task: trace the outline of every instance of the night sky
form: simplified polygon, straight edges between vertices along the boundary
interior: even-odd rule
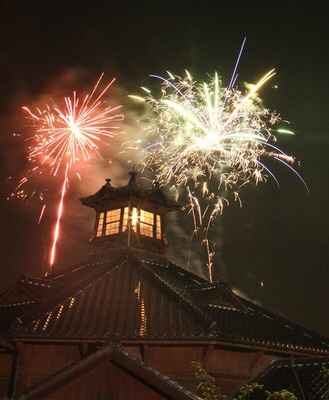
[[[207,73],[218,71],[228,85],[243,38],[248,38],[238,69],[238,85],[243,87],[243,82],[255,82],[270,69],[276,68],[277,76],[260,92],[266,108],[278,111],[297,135],[279,137],[279,147],[297,158],[296,168],[306,181],[310,191],[309,195],[296,176],[286,168],[274,167],[280,183],[280,190],[272,180],[258,186],[250,185],[241,193],[243,208],[233,202],[217,221],[216,238],[217,242],[216,273],[245,295],[266,307],[329,337],[328,308],[329,304],[328,195],[328,167],[329,133],[327,127],[328,89],[328,7],[326,1],[266,1],[136,1],[95,1],[84,4],[72,1],[33,0],[29,1],[1,0],[0,5],[0,106],[1,251],[0,292],[11,286],[22,273],[41,277],[46,269],[51,236],[55,215],[53,206],[59,197],[56,184],[50,191],[54,192],[41,225],[37,224],[41,204],[34,201],[5,200],[28,166],[21,139],[32,133],[21,109],[24,105],[41,106],[51,98],[56,99],[71,95],[74,89],[82,93],[88,92],[103,71],[108,80],[116,76],[116,82],[110,92],[111,102],[123,105],[122,111],[126,118],[121,129],[127,132],[121,136],[126,140],[142,134],[141,111],[127,96],[140,93],[139,86],[156,87],[149,74],[164,74],[167,69],[181,76],[186,68],[199,80],[207,79]],[[94,214],[80,205],[77,199],[82,196],[92,194],[104,184],[105,178],[111,177],[114,185],[124,184],[130,167],[124,155],[117,156],[121,137],[116,137],[113,144],[112,164],[103,163],[87,172],[81,183],[73,182],[67,197],[56,267],[61,268],[83,258],[89,251],[88,239],[92,231]],[[185,225],[186,215],[181,213],[172,219],[177,225],[171,234],[171,238]],[[189,249],[188,237],[182,234],[180,248]]]

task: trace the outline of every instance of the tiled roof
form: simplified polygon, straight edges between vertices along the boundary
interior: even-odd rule
[[[170,284],[172,288],[178,291],[187,299],[198,307],[212,321],[211,328],[208,333],[220,339],[278,347],[289,350],[296,349],[329,351],[329,340],[289,320],[271,312],[235,294],[225,282],[217,282],[211,283],[170,263],[165,264],[158,262],[145,261],[145,264],[152,268],[153,272]]]
[[[294,359],[274,362],[269,366],[258,376],[253,381],[265,386],[261,392],[256,392],[249,398],[252,400],[266,400],[265,390],[273,392],[285,389],[293,393],[299,399],[315,400],[328,399],[329,393],[329,358],[308,358],[306,359]]]
[[[212,318],[217,321],[219,330],[230,338],[234,338],[241,341],[251,343],[260,343],[265,345],[276,346],[290,350],[293,348],[298,349],[306,349],[311,350],[316,348],[329,350],[329,340],[285,318],[271,312],[239,296],[234,294],[235,298],[240,301],[244,308],[237,308],[234,303],[232,308],[209,303],[203,305],[207,310],[207,314]]]
[[[49,279],[44,279],[32,278],[22,275],[17,281],[16,285],[9,289],[5,294],[0,297],[0,306],[4,306],[7,304],[19,304],[35,302],[41,301],[50,296],[56,291],[60,284]]]
[[[136,179],[137,172],[133,171],[129,173],[131,177],[128,184],[117,188],[112,186],[109,179],[105,180],[108,182],[103,186],[95,194],[86,197],[80,198],[81,203],[86,206],[94,208],[98,210],[102,209],[103,205],[108,203],[109,201],[113,204],[119,205],[128,200],[128,199],[132,200],[135,198],[138,202],[143,201],[149,201],[154,205],[164,207],[167,211],[179,209],[181,207],[177,202],[173,201],[165,195],[160,186],[156,184],[152,187],[145,187],[139,183]]]
[[[39,310],[35,310],[21,317],[22,323],[15,323],[15,329],[11,332],[25,336],[62,337],[106,338],[113,334],[122,338],[169,338],[196,337],[205,336],[206,332],[198,320],[189,315],[189,311],[199,312],[193,309],[193,304],[188,304],[184,308],[177,300],[178,294],[168,285],[156,278],[134,257],[129,260],[124,256],[113,262],[103,262],[100,266],[94,265],[94,272],[77,282],[39,306]],[[178,300],[184,301],[184,297]]]
[[[24,302],[26,303],[21,303],[9,305],[5,305],[0,307],[0,336],[2,336],[2,331],[6,329],[15,319],[19,319],[20,316],[30,311],[35,307],[35,303],[33,302]]]
[[[16,284],[0,297],[0,331],[7,326],[16,318],[17,318],[33,309],[36,305],[51,297],[62,285],[49,279],[45,279],[31,278],[24,275],[17,280]]]
[[[198,340],[216,340],[265,347],[278,348],[290,352],[295,351],[329,354],[329,340],[280,316],[270,312],[235,294],[228,285],[222,282],[210,283],[204,279],[169,262],[163,257],[126,249],[87,259],[66,269],[52,274],[44,279],[53,289],[52,295],[42,301],[26,308],[19,308],[11,315],[11,319],[17,318],[4,336],[8,338],[14,337],[77,338],[98,338],[105,339],[112,335],[125,339]],[[0,317],[6,312],[4,307],[0,307]],[[7,309],[15,310],[14,306],[6,304]]]

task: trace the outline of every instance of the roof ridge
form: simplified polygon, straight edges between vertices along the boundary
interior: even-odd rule
[[[313,357],[307,358],[305,357],[279,360],[273,360],[270,365],[271,367],[292,366],[297,366],[300,364],[316,364],[314,365],[321,364],[329,364],[329,356],[323,356],[319,357]]]
[[[82,289],[86,287],[89,283],[93,282],[104,274],[108,270],[109,266],[115,264],[124,262],[127,260],[123,259],[121,261],[117,260],[104,262],[103,265],[96,268],[87,275],[83,277],[79,280],[74,283],[69,285],[61,290],[56,294],[49,299],[33,308],[32,310],[21,316],[13,321],[11,328],[19,328],[22,324],[26,325],[50,311],[61,303],[66,300],[68,296],[74,295],[80,288]]]
[[[328,392],[328,381],[323,369],[325,364],[329,363],[328,357],[298,358],[291,357],[290,359],[273,361],[262,369],[256,376],[252,376],[246,383],[251,384],[255,382],[262,385],[264,390],[278,391],[287,388],[294,394],[296,398],[315,399],[325,399]],[[240,393],[241,387],[233,391],[230,398],[236,397],[236,395]]]
[[[10,302],[10,296],[16,293],[18,289],[22,291],[24,296],[28,298],[29,301],[33,302],[42,300],[42,296],[40,294],[35,288],[23,281],[20,280],[15,284],[6,292],[2,295],[0,297],[0,307],[3,307],[9,304],[15,304],[12,299]]]
[[[56,271],[54,271],[45,278],[44,278],[48,283],[48,281],[57,283],[56,279],[57,279],[63,275],[65,273],[71,272],[78,268],[79,266],[83,267],[87,266],[86,263],[88,263],[88,258],[85,258],[85,259],[58,270]]]
[[[195,304],[185,297],[177,290],[172,287],[169,283],[160,276],[155,273],[143,260],[139,260],[135,255],[130,254],[130,256],[134,258],[144,269],[149,275],[157,279],[160,284],[161,284],[179,299],[179,304],[183,304],[187,305],[201,318],[203,327],[208,330],[212,329],[215,325],[217,323],[204,312]],[[194,318],[197,324],[201,324],[199,320]]]
[[[326,342],[329,350],[329,339],[323,335],[312,330],[288,318],[277,313],[275,313],[257,304],[252,302],[249,300],[245,299],[238,295],[235,295],[240,299],[241,299],[245,302],[251,303],[254,308],[253,311],[264,316],[267,318],[269,317],[276,320],[277,322],[286,327],[290,327],[290,328],[295,330],[304,335],[310,334],[315,338],[322,341]]]
[[[200,285],[200,291],[208,289],[214,289],[209,293],[205,293],[204,297],[199,299],[200,304],[204,305],[209,307],[218,305],[222,307],[231,308],[246,313],[250,312],[239,296],[238,297],[231,287],[226,283],[219,281],[217,282],[213,282],[212,285]],[[229,304],[225,305],[218,304],[214,302],[215,296],[220,295],[226,297]],[[193,287],[192,292],[196,292],[199,290]]]
[[[111,344],[110,344],[100,349],[98,349],[84,357],[74,362],[60,370],[56,372],[52,375],[30,387],[26,391],[21,394],[22,398],[28,397],[28,398],[32,397],[43,398],[49,394],[55,392],[59,387],[59,383],[69,383],[70,381],[66,382],[68,378],[74,379],[81,375],[81,371],[83,371],[89,368],[92,368],[94,364],[98,365],[101,360],[105,359],[110,359],[115,351],[115,347]]]
[[[179,397],[179,399],[187,399],[202,400],[200,397],[190,390],[186,389],[183,385],[173,380],[168,376],[164,374],[157,369],[151,366],[147,363],[137,358],[127,351],[120,345],[116,345],[114,355],[114,360],[118,362],[118,354],[120,354],[127,359],[131,361],[140,367],[144,369],[158,379],[160,379],[167,386],[169,386],[182,393],[183,397]],[[177,397],[174,398],[178,399]]]

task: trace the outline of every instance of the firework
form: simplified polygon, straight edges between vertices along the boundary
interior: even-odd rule
[[[261,160],[265,157],[275,158],[279,161],[291,163],[295,160],[275,146],[274,126],[280,119],[279,115],[264,108],[257,96],[257,91],[276,73],[271,70],[245,94],[237,89],[222,87],[219,77],[216,73],[209,83],[197,84],[188,72],[185,78],[172,76],[168,79],[158,76],[154,76],[162,81],[162,96],[159,101],[148,95],[144,100],[150,104],[157,115],[156,123],[148,129],[150,144],[144,149],[143,168],[151,167],[155,172],[157,180],[162,184],[172,183],[176,189],[193,181],[195,188],[207,182],[215,182],[216,193],[221,186],[226,188],[239,187],[251,181],[259,182],[264,181],[270,172]],[[208,192],[211,184],[207,184],[207,196],[214,197],[215,191]]]
[[[239,200],[239,189],[250,182],[258,183],[266,180],[269,175],[278,183],[276,177],[264,163],[263,159],[272,158],[290,167],[299,176],[290,164],[294,162],[294,158],[286,154],[275,145],[275,126],[280,120],[279,115],[264,108],[258,94],[261,87],[275,75],[275,70],[267,72],[255,85],[249,85],[245,92],[233,87],[236,79],[235,70],[228,88],[223,86],[217,73],[207,82],[197,83],[187,70],[184,78],[168,73],[168,78],[155,75],[150,75],[161,81],[161,98],[157,99],[149,93],[145,97],[131,96],[136,100],[148,103],[156,116],[154,124],[147,128],[147,142],[142,151],[142,169],[149,168],[155,173],[157,181],[162,185],[169,185],[178,198],[187,187],[189,202],[187,207],[192,214],[196,231],[204,231],[203,242],[212,258],[214,252],[210,249],[207,235],[211,224],[222,211],[224,205],[227,201],[225,193],[230,192]],[[212,262],[208,256],[210,269]],[[206,204],[201,208],[201,202]]]
[[[112,137],[117,127],[112,125],[113,122],[123,117],[114,113],[121,107],[114,107],[108,106],[106,100],[102,99],[114,81],[113,79],[94,100],[94,96],[104,74],[102,74],[90,95],[88,94],[81,102],[75,91],[72,98],[68,97],[64,98],[64,108],[62,109],[54,102],[42,109],[37,108],[33,113],[28,107],[22,107],[27,113],[27,118],[32,121],[36,129],[36,134],[32,137],[33,144],[30,149],[28,156],[29,160],[38,164],[44,164],[48,165],[51,174],[56,175],[61,168],[65,168],[66,163],[70,168],[78,161],[87,161],[96,155],[100,156],[98,149],[102,139]]]
[[[53,101],[42,108],[37,108],[33,111],[28,107],[22,107],[27,114],[27,118],[33,125],[35,132],[33,136],[27,139],[28,147],[28,160],[31,166],[26,175],[19,183],[12,195],[24,199],[28,197],[28,193],[23,189],[28,183],[33,187],[34,180],[40,182],[40,176],[44,177],[41,182],[49,181],[49,175],[61,188],[61,196],[57,208],[57,218],[53,233],[53,241],[51,247],[49,265],[53,266],[55,259],[57,241],[59,237],[61,216],[63,212],[65,194],[67,192],[70,175],[75,174],[80,178],[80,168],[90,160],[97,157],[102,158],[100,150],[101,146],[107,144],[108,139],[114,135],[118,128],[115,123],[124,117],[117,112],[121,106],[115,107],[109,106],[105,96],[115,79],[111,81],[98,93],[103,73],[98,80],[91,93],[80,99],[74,91],[73,97],[65,97],[62,106]],[[40,215],[39,223],[45,209],[45,193],[48,189],[46,184],[40,189],[34,188],[31,192],[30,197],[38,195],[43,204]]]

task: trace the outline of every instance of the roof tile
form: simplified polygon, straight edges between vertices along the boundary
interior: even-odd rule
[[[31,336],[61,338],[107,338],[112,335],[128,339],[192,339],[217,340],[252,344],[291,350],[296,349],[308,352],[320,352],[329,353],[329,340],[278,315],[274,314],[234,293],[225,282],[209,283],[204,279],[167,261],[162,257],[152,257],[140,251],[124,250],[98,258],[94,257],[50,275],[45,281],[53,284],[54,294],[43,303],[17,308],[11,313],[0,307],[0,315],[6,315],[6,321],[19,317],[5,336]]]

